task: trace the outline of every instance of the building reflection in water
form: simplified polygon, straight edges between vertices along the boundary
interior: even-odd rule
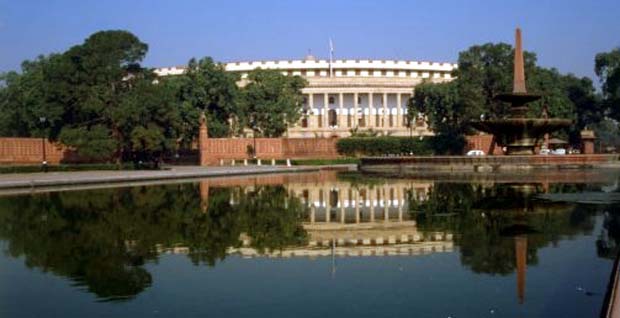
[[[307,244],[303,246],[291,246],[281,250],[259,251],[251,247],[252,238],[246,235],[241,236],[242,246],[238,248],[230,248],[228,252],[248,257],[262,256],[280,257],[356,256],[403,255],[414,255],[453,250],[452,233],[438,231],[434,232],[420,232],[408,211],[407,193],[422,201],[427,200],[427,195],[432,183],[401,180],[378,185],[358,184],[338,179],[336,171],[323,171],[317,174],[268,176],[257,177],[250,180],[245,179],[241,192],[231,195],[231,205],[239,201],[238,196],[253,191],[253,187],[269,184],[284,184],[289,194],[300,199],[306,208],[303,217],[302,225],[308,236]],[[201,182],[202,202],[208,201],[208,187],[217,186],[217,182],[208,180]],[[203,209],[208,204],[202,203]]]
[[[240,198],[258,186],[273,184],[283,184],[290,196],[299,198],[306,209],[302,218],[302,225],[308,236],[306,243],[277,250],[258,250],[252,247],[252,238],[245,234],[241,235],[242,246],[229,248],[228,253],[249,257],[299,257],[417,255],[454,250],[453,232],[449,229],[429,228],[419,229],[414,211],[422,207],[429,200],[437,200],[437,197],[430,198],[435,182],[431,181],[408,179],[384,179],[380,182],[357,182],[337,177],[337,172],[324,171],[317,174],[264,176],[243,180],[242,188],[231,194],[230,202],[233,206]],[[549,192],[549,185],[545,183],[520,183],[510,180],[506,184],[491,182],[479,184],[479,192],[475,195],[475,186],[468,184],[464,187],[474,192],[452,193],[451,197],[468,194],[470,206],[483,214],[513,215],[521,220],[532,213],[562,213],[567,211],[567,205],[562,203],[545,203],[531,198],[539,192]],[[514,249],[514,263],[510,266],[516,271],[516,290],[518,302],[522,304],[525,300],[526,274],[528,259],[528,233],[508,233]],[[207,212],[209,187],[238,185],[229,179],[223,184],[208,179],[200,184],[203,211]],[[455,215],[454,211],[446,210],[440,212],[445,215]],[[469,250],[473,246],[462,246]],[[415,201],[415,208],[409,205]]]
[[[0,238],[7,245],[12,257],[23,257],[29,265],[70,279],[105,300],[127,300],[140,293],[154,281],[145,264],[157,259],[160,253],[183,253],[195,264],[213,266],[232,254],[248,257],[333,257],[333,273],[337,256],[363,256],[414,255],[451,251],[459,252],[459,265],[475,273],[491,275],[516,275],[516,301],[525,302],[526,266],[536,264],[538,250],[572,236],[591,234],[596,218],[606,207],[540,200],[539,193],[562,194],[596,193],[591,177],[584,175],[581,182],[565,183],[565,174],[547,176],[541,181],[528,179],[525,183],[519,174],[507,180],[455,180],[379,178],[326,171],[318,173],[284,174],[202,180],[199,184],[185,183],[103,189],[95,191],[70,191],[27,196],[7,196],[0,199],[1,214]],[[610,213],[604,222],[609,234],[597,241],[599,257],[615,257],[620,235],[618,216]]]

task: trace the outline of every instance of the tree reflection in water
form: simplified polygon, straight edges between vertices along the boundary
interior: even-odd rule
[[[214,265],[226,257],[232,248],[251,247],[260,252],[308,245],[308,236],[302,225],[308,214],[308,203],[295,196],[285,181],[274,181],[277,185],[248,185],[245,179],[245,186],[209,187],[207,183],[136,187],[4,197],[0,198],[0,239],[5,240],[8,256],[23,257],[27,266],[69,278],[78,286],[92,292],[102,301],[120,301],[132,298],[151,285],[153,278],[143,265],[157,261],[159,253],[169,248],[182,248],[194,264]],[[501,184],[424,182],[429,187],[422,191],[413,188],[413,181],[378,178],[356,175],[345,175],[338,180],[339,198],[331,188],[335,185],[322,181],[299,181],[328,191],[330,207],[348,200],[349,210],[353,209],[352,202],[373,202],[355,193],[369,185],[374,189],[386,186],[382,199],[390,205],[397,200],[391,197],[389,186],[395,184],[410,188],[406,205],[411,215],[407,220],[416,220],[419,232],[453,232],[455,243],[459,248],[462,264],[474,272],[495,275],[507,275],[524,269],[524,265],[536,264],[538,249],[577,235],[591,233],[594,227],[594,215],[605,210],[605,206],[550,202],[536,199],[536,194],[542,192],[581,192],[585,185],[555,184]],[[620,220],[615,213],[606,213],[605,229],[596,245],[600,257],[613,257],[620,248]]]
[[[306,238],[300,221],[304,211],[299,199],[288,196],[284,186],[257,186],[251,190],[239,188],[212,188],[208,190],[209,209],[205,212],[201,207],[199,187],[196,183],[172,185],[110,189],[91,191],[50,193],[28,196],[5,197],[0,199],[0,239],[7,241],[7,253],[13,257],[24,257],[27,266],[66,277],[95,294],[101,301],[116,301],[132,298],[152,284],[152,276],[142,267],[147,261],[157,261],[158,251],[161,247],[182,246],[189,247],[188,255],[195,264],[204,263],[211,265],[224,258],[229,247],[239,246],[242,232],[254,238],[249,245],[258,249],[276,249],[302,242]]]
[[[604,207],[598,206],[551,202],[536,199],[535,195],[543,191],[542,185],[533,184],[503,184],[487,185],[467,183],[436,183],[431,190],[426,201],[418,201],[409,196],[410,211],[416,216],[419,228],[429,230],[448,230],[456,233],[455,244],[460,247],[461,262],[475,272],[481,273],[505,275],[513,273],[516,268],[515,237],[527,237],[527,264],[532,265],[537,264],[537,251],[544,246],[557,244],[559,240],[581,234],[590,234],[594,227],[593,215]],[[581,186],[555,185],[549,191],[577,191]]]

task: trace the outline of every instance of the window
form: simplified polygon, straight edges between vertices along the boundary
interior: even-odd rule
[[[360,76],[361,72],[359,69],[357,70],[355,70],[355,74],[356,76]]]
[[[358,96],[357,104],[360,105],[362,102],[362,97],[360,96]]]
[[[381,73],[382,76],[386,76],[387,74],[386,70],[382,70]]]
[[[335,98],[333,96],[329,96],[331,97],[328,97],[328,103],[330,104],[334,104],[335,102]]]

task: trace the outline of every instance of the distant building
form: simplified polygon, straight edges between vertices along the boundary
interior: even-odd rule
[[[303,105],[304,115],[296,125],[288,129],[288,137],[295,138],[330,137],[334,136],[343,137],[350,136],[350,129],[366,130],[371,129],[387,135],[402,136],[423,136],[432,134],[423,118],[419,118],[410,125],[407,121],[407,102],[412,95],[415,86],[423,81],[442,82],[453,80],[451,74],[457,64],[398,60],[335,60],[331,63],[327,60],[318,60],[309,55],[303,60],[256,61],[252,62],[233,62],[224,64],[227,71],[240,73],[241,80],[238,85],[243,86],[249,72],[257,68],[278,70],[287,75],[300,75],[308,81],[308,86],[303,89],[304,99]],[[179,75],[185,71],[184,67],[165,67],[154,70],[159,76]]]

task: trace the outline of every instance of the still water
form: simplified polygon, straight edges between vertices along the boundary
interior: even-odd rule
[[[601,309],[614,257],[619,250],[620,228],[618,177],[607,172],[575,172],[541,175],[438,179],[430,177],[404,179],[325,171],[316,173],[211,179],[195,182],[0,196],[0,317],[323,317],[596,317]]]

